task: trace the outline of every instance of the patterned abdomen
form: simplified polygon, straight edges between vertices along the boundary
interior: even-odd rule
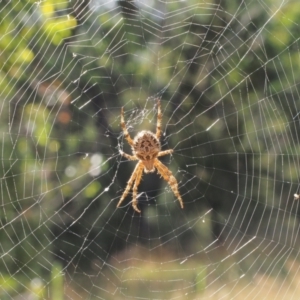
[[[161,148],[160,143],[154,134],[150,131],[142,131],[138,133],[134,139],[134,141],[132,149],[135,155],[141,160],[146,160],[144,161],[152,160],[157,157],[158,154]]]

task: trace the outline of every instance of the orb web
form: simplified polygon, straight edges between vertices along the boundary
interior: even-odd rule
[[[100,1],[10,1],[4,1],[0,11],[0,52],[1,178],[0,182],[1,202],[0,220],[1,254],[0,299],[145,299],[295,299],[299,290],[299,124],[299,10],[295,1]],[[139,214],[132,209],[132,192],[128,195],[120,207],[116,207],[136,163],[125,159],[120,154],[120,150],[132,154],[120,126],[122,107],[124,111],[126,126],[132,138],[142,130],[156,131],[158,97],[162,107],[161,142],[162,150],[173,149],[173,154],[159,158],[176,177],[184,205],[183,210],[168,184],[156,173],[144,174],[138,189],[138,205],[143,213]]]

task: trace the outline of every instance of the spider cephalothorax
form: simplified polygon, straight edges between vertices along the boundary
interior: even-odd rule
[[[156,158],[162,156],[173,153],[172,149],[161,151],[160,139],[161,131],[161,121],[162,117],[160,104],[160,100],[157,101],[158,109],[156,132],[155,134],[150,131],[142,131],[137,134],[134,139],[131,138],[125,125],[123,107],[121,110],[121,126],[123,130],[125,138],[128,142],[132,149],[133,155],[130,155],[121,151],[120,152],[123,156],[130,160],[139,160],[129,180],[117,207],[119,207],[129,192],[133,184],[133,196],[132,205],[135,211],[139,213],[141,212],[137,206],[137,189],[141,180],[143,169],[145,173],[154,172],[156,167],[158,172],[169,184],[172,190],[179,201],[182,209],[183,207],[183,201],[179,193],[177,181],[169,169]]]

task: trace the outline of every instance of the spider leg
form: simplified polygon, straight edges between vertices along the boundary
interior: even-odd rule
[[[132,204],[133,208],[136,212],[141,213],[137,206],[138,203],[137,198],[137,190],[138,186],[140,183],[142,176],[143,170],[144,168],[142,164],[140,164],[136,172],[137,173],[135,182],[133,188],[133,193]]]
[[[159,139],[161,135],[161,122],[162,118],[161,107],[160,100],[158,97],[157,102],[157,106],[158,110],[157,115],[157,119],[156,134],[157,139]]]
[[[133,141],[129,134],[127,129],[126,126],[124,119],[124,115],[123,106],[121,109],[121,126],[124,133],[124,136],[125,138],[128,142],[131,147],[133,145]]]
[[[138,170],[141,166],[141,162],[138,162],[130,178],[127,183],[127,185],[122,195],[122,196],[117,205],[117,207],[119,207],[125,198],[128,194],[133,184],[136,179],[138,172],[137,172]]]
[[[129,160],[138,160],[138,158],[136,156],[130,155],[120,150],[119,149],[120,154],[125,157]]]
[[[157,156],[159,157],[162,156],[167,155],[173,153],[173,149],[168,149],[170,150],[160,151]]]
[[[157,159],[155,159],[154,164],[154,165],[157,169],[158,173],[167,181],[171,188],[173,192],[179,201],[181,208],[185,207],[184,206],[183,201],[178,190],[178,184],[176,179],[173,175],[171,171],[162,163]]]

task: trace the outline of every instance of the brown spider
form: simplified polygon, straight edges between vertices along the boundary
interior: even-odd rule
[[[120,154],[127,158],[129,160],[139,160],[129,180],[121,198],[117,205],[119,207],[129,192],[133,184],[133,194],[132,205],[134,210],[139,213],[141,212],[137,206],[137,189],[142,177],[143,169],[145,173],[154,172],[156,167],[158,173],[167,181],[178,200],[182,209],[184,207],[182,199],[178,190],[178,184],[176,179],[168,168],[156,158],[162,156],[173,153],[173,149],[161,151],[161,145],[159,140],[161,135],[161,123],[162,117],[160,101],[159,99],[157,100],[158,112],[157,119],[156,134],[150,131],[143,130],[136,135],[134,139],[131,138],[125,125],[123,107],[121,110],[121,126],[125,137],[132,149],[133,155],[130,155],[120,150]]]

